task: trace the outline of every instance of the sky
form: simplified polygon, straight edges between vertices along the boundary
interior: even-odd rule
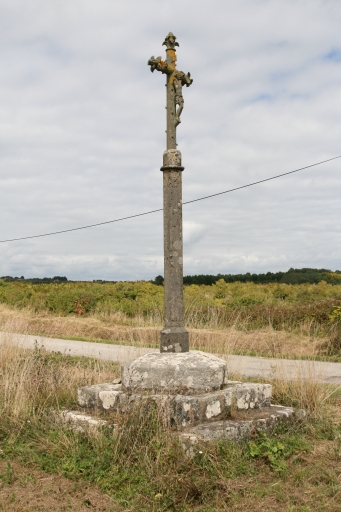
[[[185,106],[177,133],[183,164],[183,202],[263,179],[341,155],[341,2],[337,0],[172,0],[96,0],[29,0],[0,0],[0,241],[92,224],[162,208],[162,155],[166,145],[165,76],[157,72],[151,73],[146,61],[152,56],[165,56],[164,37],[172,30],[180,45],[177,52],[179,70],[192,73],[193,84],[184,90]],[[304,267],[341,269],[341,158],[286,177],[184,206],[184,275],[278,271]],[[0,276],[51,277],[59,274],[75,280],[129,280],[152,279],[163,272],[162,212],[81,231],[0,244]]]

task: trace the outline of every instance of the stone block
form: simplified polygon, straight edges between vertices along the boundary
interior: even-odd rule
[[[233,387],[232,395],[235,401],[235,405],[237,410],[245,410],[257,408],[262,407],[269,407],[271,404],[272,390],[272,386],[269,384],[247,383],[240,383]]]
[[[122,366],[122,389],[129,393],[162,392],[160,393],[171,394],[194,395],[216,391],[224,388],[228,380],[226,361],[210,354],[198,351],[191,351],[183,353],[149,353],[133,361],[130,365]]]
[[[231,410],[244,410],[262,408],[270,406],[271,402],[272,387],[268,384],[260,384],[232,382],[230,381],[226,389],[212,393],[191,396],[185,395],[176,395],[170,401],[170,417],[172,423],[182,427],[204,423],[226,418],[231,414]]]
[[[275,405],[273,405],[268,408],[257,410],[251,410],[227,419],[199,425],[188,429],[184,432],[180,434],[180,438],[185,445],[194,445],[201,441],[215,441],[223,438],[235,441],[239,441],[245,439],[258,432],[272,429],[281,420],[287,420],[293,416],[294,412],[293,408]]]
[[[189,335],[188,331],[184,328],[171,327],[167,328],[165,327],[160,333],[160,353],[181,353],[189,351]]]
[[[182,156],[180,151],[176,149],[169,149],[164,151],[163,156],[163,166],[166,167],[172,167],[177,168],[182,166]]]
[[[117,398],[122,388],[121,384],[104,383],[99,385],[86,386],[78,389],[78,403],[81,407],[92,408],[102,408],[106,410],[111,408],[110,404],[117,405]]]
[[[119,408],[120,398],[121,394],[122,396],[122,391],[110,390],[106,390],[104,391],[100,391],[98,398],[99,407],[103,408],[105,410],[109,410],[114,411],[118,409]]]
[[[85,414],[79,411],[63,410],[59,413],[55,413],[56,420],[70,426],[73,429],[79,432],[83,433],[89,430],[97,429],[105,425],[107,425],[107,421],[102,419],[97,418],[93,418],[92,416]]]
[[[167,394],[135,393],[131,394],[123,392],[120,385],[104,384],[91,386],[80,389],[78,403],[81,407],[96,408],[108,411],[117,411],[126,412],[139,403],[146,403],[152,401],[162,408],[171,424],[181,428],[226,418],[234,411],[245,410],[269,407],[271,402],[271,384],[259,384],[228,381],[225,389],[214,392],[197,395]]]

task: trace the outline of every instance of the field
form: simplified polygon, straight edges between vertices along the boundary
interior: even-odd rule
[[[191,334],[191,347],[218,353],[242,353],[296,357],[339,357],[341,350],[341,286],[326,283],[293,285],[279,284],[228,283],[221,280],[212,286],[192,285],[184,287],[185,305],[185,323]],[[16,332],[125,343],[157,347],[159,340],[159,331],[163,323],[163,287],[147,282],[103,283],[85,283],[35,284],[15,282],[8,283],[0,280],[0,329],[8,331],[15,328]]]
[[[157,410],[126,416],[110,415],[106,417],[117,426],[83,433],[68,429],[50,411],[76,407],[77,388],[81,385],[109,381],[119,375],[118,364],[48,353],[41,350],[25,351],[12,344],[11,331],[146,345],[158,345],[158,332],[162,324],[162,287],[147,282],[106,284],[74,283],[39,285],[0,282],[0,319],[1,341],[0,364],[0,511],[12,512],[63,511],[192,511],[199,512],[228,511],[268,511],[279,510],[288,512],[335,511],[341,510],[341,388],[317,383],[313,379],[288,382],[279,375],[273,381],[273,403],[305,408],[308,413],[307,421],[280,425],[273,433],[238,444],[225,441],[202,445],[194,459],[186,457],[176,435],[170,431]],[[337,358],[340,354],[340,322],[341,286],[322,283],[315,285],[261,285],[219,282],[212,286],[185,286],[186,324],[190,330],[192,346],[215,352],[244,352],[271,355]]]

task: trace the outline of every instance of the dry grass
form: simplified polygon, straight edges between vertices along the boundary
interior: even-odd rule
[[[2,334],[0,338],[1,347],[0,354],[0,407],[1,415],[16,419],[28,418],[32,416],[39,418],[42,413],[50,407],[58,407],[66,401],[72,402],[76,401],[78,387],[112,380],[119,375],[119,366],[113,363],[96,360],[84,360],[80,358],[62,357],[57,354],[48,354],[43,350],[27,350],[17,347],[11,340],[11,334]]]
[[[229,373],[229,378],[235,380],[271,383],[272,387],[272,403],[303,409],[307,412],[309,419],[316,421],[332,415],[336,422],[341,422],[341,385],[330,384],[326,384],[318,380],[319,375],[313,361],[304,367],[304,371],[298,363],[295,373],[289,381],[284,368],[281,364],[275,368],[271,379],[261,379],[247,378],[238,372]]]
[[[114,314],[110,318],[91,315],[85,317],[69,316],[57,316],[50,314],[34,313],[29,310],[15,310],[0,304],[0,331],[56,337],[77,337],[92,340],[102,340],[125,343],[136,346],[158,346],[160,325],[145,325],[149,323],[153,324],[154,320],[137,317],[129,320],[123,313]],[[277,355],[303,357],[301,356],[313,357],[319,354],[320,348],[327,340],[317,337],[313,332],[311,335],[275,330],[270,327],[251,331],[247,330],[238,330],[234,327],[225,329],[189,329],[190,333],[191,347],[210,352],[222,354],[252,352],[272,356]]]
[[[250,459],[247,444],[217,444],[204,447],[205,456],[192,460],[185,459],[180,448],[157,415],[136,414],[121,421],[121,430],[116,439],[110,431],[87,437],[54,424],[48,414],[51,407],[74,404],[78,386],[110,380],[118,374],[118,367],[110,363],[15,348],[8,334],[3,336],[0,354],[0,463],[0,511],[98,510],[161,511],[165,510],[207,512],[218,510],[249,511],[254,510],[303,512],[310,511],[341,510],[341,446],[339,434],[334,432],[333,425],[340,423],[339,392],[337,388],[314,382],[314,365],[311,366],[311,379],[305,380],[298,375],[296,382],[287,382],[279,372],[273,381],[275,401],[309,409],[311,423],[299,427],[292,425],[287,431],[278,431],[271,442],[284,444],[288,452],[286,457],[287,469],[281,473],[276,472],[266,458]],[[328,439],[320,436],[319,432],[327,432]],[[27,332],[27,327],[22,320],[22,329]]]

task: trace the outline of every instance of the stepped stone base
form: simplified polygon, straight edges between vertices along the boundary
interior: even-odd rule
[[[107,421],[99,418],[95,418],[88,414],[85,414],[79,411],[65,410],[65,409],[57,413],[55,412],[54,414],[56,421],[68,425],[75,430],[83,433],[89,430],[93,430],[103,426],[107,425]]]
[[[108,383],[80,388],[78,392],[78,404],[82,407],[98,410],[126,412],[132,407],[139,403],[152,401],[160,405],[168,417],[170,424],[175,425],[179,428],[211,421],[227,418],[233,410],[242,411],[260,408],[269,407],[271,403],[271,385],[265,384],[242,383],[237,381],[227,381],[225,389],[214,392],[197,395],[173,395],[148,393],[140,394],[129,394],[123,391],[122,385]]]
[[[253,435],[264,431],[273,429],[279,421],[287,421],[291,419],[302,420],[306,415],[304,410],[298,410],[297,415],[293,408],[275,405],[269,407],[264,409],[250,410],[241,414],[237,414],[232,418],[222,421],[217,421],[207,424],[203,424],[187,429],[179,434],[182,445],[187,456],[191,457],[198,453],[203,453],[197,449],[200,442],[216,441],[220,439],[227,439],[233,441],[241,441],[249,438]]]
[[[191,444],[196,444],[199,440],[206,441],[210,441],[225,438],[233,440],[244,439],[255,433],[268,429],[269,427],[273,428],[278,421],[282,419],[286,420],[294,415],[294,408],[275,405],[269,407],[264,409],[254,410],[250,410],[241,414],[237,412],[233,417],[222,421],[217,421],[207,424],[201,424],[195,427],[187,429],[181,433],[181,437],[184,441],[189,440]]]
[[[191,449],[200,440],[204,441],[225,438],[237,440],[248,437],[254,432],[273,428],[279,419],[287,419],[295,415],[292,408],[271,405],[272,388],[270,384],[246,383],[228,380],[226,361],[202,352],[193,351],[185,353],[152,353],[142,356],[127,366],[123,366],[121,382],[107,383],[79,388],[78,393],[78,403],[80,407],[102,411],[126,413],[139,405],[146,406],[151,403],[157,404],[167,422],[181,432],[180,436],[186,449]]]

